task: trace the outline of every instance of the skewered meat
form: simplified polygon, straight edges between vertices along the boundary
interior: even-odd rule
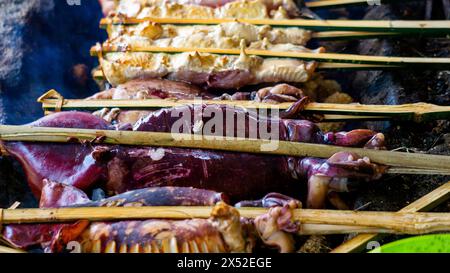
[[[272,87],[263,88],[255,92],[254,100],[258,102],[272,103],[287,102],[295,102],[305,97],[303,90],[286,84],[279,84]]]
[[[305,120],[298,120],[288,119],[299,116],[307,100],[306,98],[295,103],[288,109],[280,113],[279,117],[273,115],[269,118],[262,112],[257,112],[236,107],[220,105],[188,105],[170,108],[161,109],[150,114],[135,124],[134,131],[169,132],[191,134],[198,134],[218,136],[254,138],[271,140],[281,140],[312,143],[336,145],[341,146],[355,146],[360,147],[371,143],[375,140],[384,140],[382,134],[378,134],[371,130],[360,129],[347,132],[334,133],[332,132],[324,133],[312,122]],[[267,131],[263,131],[265,127]],[[263,134],[271,134],[268,136]]]
[[[152,98],[161,99],[171,98],[182,99],[193,99],[197,97],[201,97],[205,99],[211,98],[214,96],[193,85],[190,85],[182,82],[178,82],[160,79],[147,79],[145,80],[134,80],[110,89],[103,91],[92,96],[86,99],[112,99],[116,100],[125,99],[154,99]]]
[[[141,148],[129,149],[121,147],[106,149],[102,149],[103,156],[114,157],[107,164],[108,181],[105,188],[110,192],[122,192],[136,188],[164,186],[179,186],[184,187],[191,186],[225,192],[235,201],[254,198],[268,192],[277,191],[283,193],[301,192],[302,186],[298,181],[308,180],[309,191],[308,198],[308,207],[313,208],[323,208],[329,191],[345,192],[352,189],[350,180],[373,180],[380,177],[382,169],[373,164],[366,158],[361,158],[354,154],[348,153],[341,153],[329,160],[319,159],[272,156],[260,156],[249,154],[243,154],[180,149],[161,149],[156,150]]]
[[[8,225],[3,231],[3,238],[10,243],[17,247],[26,249],[36,245],[41,245],[49,252],[62,252],[67,251],[67,247],[77,242],[80,246],[79,251],[84,252],[134,253],[215,252],[250,252],[254,249],[260,234],[263,242],[270,246],[274,246],[283,252],[289,252],[293,250],[293,242],[291,233],[297,233],[299,224],[293,222],[290,210],[298,207],[294,202],[282,209],[275,208],[254,220],[240,218],[238,211],[220,201],[203,198],[205,193],[210,196],[212,194],[203,190],[165,188],[153,190],[164,192],[163,197],[156,195],[150,190],[128,193],[98,202],[86,202],[87,198],[83,192],[70,186],[47,181],[41,200],[51,201],[40,205],[56,207],[123,206],[136,205],[136,193],[141,194],[139,205],[159,204],[170,205],[180,205],[179,198],[186,199],[185,190],[200,193],[201,199],[208,200],[207,203],[219,201],[211,213],[211,218],[207,220],[199,219],[180,221],[156,220],[90,223],[86,221],[80,221],[74,224]],[[193,205],[204,204],[189,199],[188,204]],[[270,239],[277,238],[277,242]]]
[[[183,83],[159,79],[150,79],[148,80],[134,80],[102,92],[96,94],[86,99],[96,99],[112,99],[116,100],[125,99],[148,99],[157,98],[164,99],[168,98],[181,99],[212,99],[213,95],[200,90],[197,87]],[[251,93],[247,92],[238,92],[232,95],[224,94],[213,99],[217,100],[254,100],[258,102],[270,103],[289,102],[295,102],[305,97],[302,90],[286,84],[280,84],[273,87],[267,87]],[[127,123],[133,125],[140,119],[149,115],[153,111],[143,110],[122,110],[118,108],[109,109],[105,108],[92,113],[104,119],[109,123],[118,124],[118,126],[126,126]]]
[[[37,198],[41,196],[42,184],[43,179],[47,178],[54,181],[63,181],[67,184],[75,186],[82,189],[86,189],[90,187],[94,181],[101,179],[104,172],[104,166],[96,164],[95,159],[91,156],[92,148],[86,145],[72,144],[60,144],[56,143],[42,144],[36,144],[16,142],[6,142],[2,144],[8,147],[8,153],[20,162],[27,176],[31,190]],[[59,127],[89,129],[109,129],[110,125],[106,123],[103,119],[93,118],[93,115],[85,113],[74,113],[70,114],[57,114],[44,117],[30,124],[39,127]]]
[[[176,0],[167,1],[161,0],[141,0],[125,1],[121,0],[118,5],[113,15],[142,18],[152,17],[173,18],[199,18],[203,19],[210,18],[236,18],[259,19],[286,19],[299,16],[300,12],[295,4],[292,0],[254,0],[246,1],[242,0],[228,1],[216,1]]]
[[[311,39],[311,32],[303,29],[293,27],[289,28],[273,28],[267,25],[259,26],[237,22],[224,23],[217,25],[195,25],[191,26],[161,25],[157,23],[147,22],[136,25],[108,25],[109,40],[103,46],[115,45],[122,48],[129,47],[133,48],[157,46],[158,47],[184,47],[207,48],[239,49],[243,39],[247,48],[252,49],[279,51],[322,52],[322,48],[316,50],[312,50],[302,47]]]
[[[236,210],[222,203],[221,207],[213,210],[211,220],[196,219],[180,221],[158,220],[107,222],[97,222],[90,224],[86,221],[80,221],[71,225],[46,224],[42,225],[16,225],[6,226],[3,233],[5,239],[17,247],[25,248],[40,244],[49,252],[66,252],[68,244],[78,242],[81,247],[80,251],[86,253],[176,253],[181,252],[188,253],[229,252],[251,252],[254,246],[253,237],[245,231],[241,225],[239,215]],[[34,237],[30,232],[35,233]]]
[[[103,72],[107,80],[114,86],[136,78],[166,78],[178,81],[182,81],[209,88],[226,89],[237,89],[247,85],[262,83],[291,82],[306,82],[311,76],[317,66],[316,62],[305,62],[298,59],[280,58],[263,58],[256,56],[251,56],[242,51],[241,55],[220,55],[207,53],[189,52],[175,54],[140,52],[118,52],[106,53],[99,57]]]
[[[39,197],[42,187],[42,180],[46,178],[67,183],[81,189],[86,189],[103,181],[109,193],[119,193],[134,189],[158,186],[172,186],[193,187],[223,192],[230,196],[232,201],[238,201],[259,198],[269,192],[291,193],[299,190],[301,186],[300,179],[308,180],[310,191],[308,197],[310,207],[323,207],[328,189],[335,191],[348,191],[352,179],[371,180],[379,178],[384,169],[372,163],[367,158],[363,158],[351,153],[339,153],[329,159],[301,158],[191,149],[147,147],[138,147],[43,143],[3,142],[4,149],[21,162],[25,170],[30,185],[34,193]],[[279,120],[274,123],[281,128],[281,139],[296,141],[354,146],[368,145],[378,147],[382,146],[383,136],[368,130],[358,130],[347,132],[322,134],[312,122],[296,120]],[[71,112],[62,112],[44,118],[30,125],[69,128],[80,128],[103,129],[109,127],[103,120],[87,113]],[[161,122],[160,118],[165,117],[170,111],[162,109],[138,125],[135,129],[162,131],[170,130],[170,121]],[[267,121],[260,119],[260,123]]]
[[[251,252],[253,248],[252,241],[248,242],[252,237],[247,235],[241,226],[239,214],[231,207],[226,206],[214,209],[209,220],[198,219],[179,221],[156,220],[136,221],[128,221],[113,223],[94,223],[90,225],[80,233],[72,231],[73,227],[62,229],[56,237],[69,238],[58,245],[54,245],[50,251],[62,251],[67,242],[74,241],[81,243],[81,251],[85,253],[200,253],[239,252]],[[126,236],[121,235],[127,230],[132,232]]]
[[[238,2],[241,0],[169,0],[169,2],[181,4],[188,4],[206,6],[213,7],[215,8],[220,7],[232,2]],[[280,6],[286,9],[287,10],[295,10],[297,7],[294,1],[288,0],[260,0],[260,2],[265,4],[268,8],[270,10],[278,9]],[[145,1],[148,2],[152,2],[153,0],[148,1],[148,0]]]
[[[133,80],[113,88],[98,93],[86,99],[112,99],[116,100],[125,99],[166,99],[170,98],[179,99],[197,99],[195,98],[210,99],[214,96],[195,86],[180,82],[171,81],[162,79],[148,79],[146,80]],[[108,109],[105,108],[96,112],[93,114],[100,117],[111,123],[117,123],[118,125],[133,124],[138,120],[148,115],[152,111],[139,110],[141,111],[129,110],[122,110],[118,108]]]
[[[258,102],[296,102],[305,97],[302,90],[293,86],[286,84],[280,84],[270,87],[262,88],[254,92],[250,93],[237,92],[237,96],[231,95],[225,95],[217,97],[195,86],[181,82],[159,79],[148,79],[144,80],[133,80],[115,87],[98,93],[85,99],[89,100],[93,100],[97,99],[102,100],[125,100],[130,99],[134,100],[149,99],[193,99],[197,98],[223,100],[254,100]]]
[[[315,77],[313,81],[307,82],[301,89],[287,84],[278,84],[274,86],[264,88],[251,92],[235,92],[232,96],[226,93],[214,98],[214,100],[253,100],[257,102],[270,103],[291,102],[295,102],[307,96],[317,102],[338,103],[351,103],[352,99],[349,95],[342,93],[339,85],[333,81]],[[114,88],[96,94],[88,99],[147,99],[156,98],[195,99],[196,94],[203,99],[212,99],[213,95],[205,92],[192,85],[167,80],[155,79],[150,79],[146,80],[134,80]],[[151,111],[145,110],[125,110],[117,108],[109,109],[105,108],[95,112],[94,114],[118,126],[126,126],[127,123],[133,125],[140,119],[151,113]],[[327,131],[340,129],[340,125],[336,123],[320,123],[319,125],[322,130]]]
[[[104,199],[96,201],[91,201],[84,191],[69,185],[45,180],[43,182],[44,186],[42,192],[39,207],[44,208],[73,207],[105,207],[128,206],[211,206],[221,202],[229,203],[229,198],[225,194],[207,190],[183,187],[160,187],[139,189],[127,192]],[[276,193],[269,193],[261,199],[253,201],[243,201],[236,204],[235,207],[258,207],[269,208],[279,206],[302,207],[301,202],[291,197]]]
[[[42,208],[75,207],[106,207],[129,206],[211,206],[221,202],[229,203],[229,199],[225,194],[201,189],[177,187],[160,187],[135,190],[97,201],[91,201],[83,191],[70,185],[45,180],[39,205]],[[270,197],[264,197],[260,207],[271,207],[277,204],[283,205],[292,202],[299,202],[287,196],[279,196],[274,192],[270,196],[271,203],[265,200]],[[299,208],[302,205],[297,204]]]
[[[268,25],[257,26],[246,23],[236,22],[232,22],[215,25],[197,25],[187,26],[173,25],[146,22],[135,25],[108,25],[109,38],[116,42],[131,40],[130,42],[149,42],[153,41],[154,45],[163,46],[165,45],[190,47],[179,42],[192,37],[189,36],[208,38],[209,43],[217,43],[216,39],[229,40],[227,43],[221,42],[220,45],[225,46],[233,46],[228,48],[239,48],[241,40],[245,40],[248,47],[253,43],[267,39],[267,42],[274,44],[283,44],[304,45],[311,39],[311,31],[295,27],[285,28],[274,28]],[[122,36],[127,39],[123,39],[114,40]],[[202,47],[212,47],[210,44]],[[196,42],[202,43],[204,41],[197,40]],[[194,45],[198,48],[203,46]]]

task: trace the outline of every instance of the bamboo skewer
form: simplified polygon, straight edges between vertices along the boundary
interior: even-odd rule
[[[369,0],[313,0],[315,1],[311,1],[305,2],[305,6],[308,8],[312,9],[319,8],[331,8],[352,5],[375,5],[375,1],[371,4]],[[396,1],[397,0],[380,0],[381,3],[388,3]]]
[[[442,68],[440,69],[450,68],[450,58],[435,58],[413,57],[398,57],[376,56],[349,54],[325,53],[295,52],[278,52],[267,50],[262,50],[244,49],[245,53],[249,55],[255,55],[263,57],[294,58],[305,60],[312,60],[320,62],[333,62],[344,63],[365,64],[384,65],[411,66],[424,68]],[[186,48],[182,47],[178,48],[168,47],[158,47],[150,46],[148,47],[130,47],[125,50],[128,52],[142,52],[165,53],[173,54],[174,53],[193,52],[217,54],[239,55],[244,51],[239,49],[200,48]],[[123,52],[124,49],[114,45],[109,46],[95,46],[91,48],[91,55],[98,56],[99,51],[106,52]]]
[[[340,225],[318,224],[311,224],[305,223],[307,224],[301,224],[300,230],[298,234],[303,236],[320,235],[330,235],[358,233],[359,234],[375,233],[388,234],[402,234],[402,232],[392,229],[384,228],[366,227],[360,226]]]
[[[25,251],[20,250],[7,247],[3,246],[0,246],[0,254],[11,254],[26,253]]]
[[[23,126],[0,125],[0,140],[7,141],[48,142],[64,143],[75,140],[100,142],[104,144],[120,144],[124,145],[192,148],[251,153],[256,153],[276,155],[287,155],[299,157],[311,156],[322,158],[328,158],[338,152],[353,152],[361,156],[369,158],[373,162],[391,167],[401,167],[397,170],[406,170],[409,174],[413,168],[420,172],[443,174],[450,174],[450,157],[446,156],[388,151],[344,147],[328,145],[281,141],[275,141],[256,139],[232,138],[184,134],[158,133],[152,132],[126,131],[82,129],[54,128]],[[275,145],[272,150],[265,148],[269,143]]]
[[[412,33],[418,34],[435,33],[449,34],[450,30],[450,22],[445,20],[430,20],[426,21],[422,20],[322,20],[300,19],[287,19],[283,20],[267,19],[245,19],[225,18],[203,19],[179,18],[159,18],[155,17],[141,18],[122,18],[115,17],[111,18],[103,18],[100,22],[100,27],[105,27],[112,24],[119,24],[132,25],[150,21],[154,23],[167,24],[194,25],[214,25],[223,23],[236,22],[246,23],[256,25],[269,25],[279,27],[298,27],[318,31],[354,31],[377,32]]]
[[[441,175],[445,176],[446,175],[450,175],[446,170],[423,169],[419,168],[415,168],[395,167],[391,167],[385,172],[388,174],[399,174],[418,175]]]
[[[309,9],[322,8],[330,8],[341,7],[351,5],[369,5],[375,6],[375,0],[315,0],[313,1],[309,1],[305,3],[306,7],[311,8]],[[395,2],[395,0],[380,0],[380,3],[384,4],[386,3]]]
[[[149,213],[154,215],[148,215],[142,218],[147,218],[160,217],[181,219],[194,217],[201,218],[197,215],[193,215],[182,207],[180,212],[179,207],[149,207],[149,211],[139,211],[143,208],[133,208],[139,210],[138,215],[134,212],[124,212],[118,215],[116,211],[112,212],[106,211],[102,208],[89,208],[92,212],[86,212],[85,208],[71,209],[69,215],[62,209],[45,210],[33,209],[14,210],[10,209],[4,211],[0,209],[0,219],[7,219],[0,223],[1,224],[25,223],[60,222],[82,220],[80,219],[93,221],[106,220],[123,220],[137,217],[139,215]],[[438,230],[443,231],[442,226],[435,222],[433,223],[434,227],[430,230],[430,221],[426,220],[427,216],[410,214],[405,214],[394,220],[395,224],[389,223],[390,228],[365,226],[360,220],[367,217],[366,212],[343,212],[347,215],[352,215],[349,221],[356,217],[356,219],[351,225],[331,224],[327,218],[330,213],[340,211],[325,211],[323,216],[327,224],[318,224],[314,221],[321,221],[319,217],[315,217],[311,216],[302,218],[304,210],[298,210],[294,218],[301,221],[301,227],[299,235],[316,235],[360,233],[420,234]],[[450,197],[450,181],[442,186],[411,204],[402,210],[406,213],[429,209],[446,200]],[[372,240],[376,239],[375,234],[363,234],[356,237],[349,242],[356,240],[360,244],[364,244]],[[254,217],[258,214],[253,212],[254,208],[241,208],[241,215],[246,216]],[[23,251],[0,246],[0,253],[24,253]],[[407,221],[413,219],[405,229],[403,223],[398,226],[397,222],[401,221],[401,217]],[[346,248],[342,249],[345,244],[339,248],[334,250],[334,252],[346,252]],[[203,219],[208,217],[208,208],[204,208]],[[386,218],[386,213],[382,212],[378,212],[379,217]],[[339,216],[335,215],[331,221],[340,221]],[[399,213],[389,213],[389,217]],[[128,218],[122,218],[122,214],[128,216]],[[10,211],[17,211],[11,216]],[[263,213],[264,209],[256,209]],[[432,215],[446,215],[436,213]],[[119,218],[109,218],[118,216]],[[320,211],[317,214],[322,215]],[[103,217],[99,215],[103,213]],[[95,216],[94,220],[91,216]],[[313,223],[308,223],[312,220]]]
[[[11,224],[73,222],[78,220],[101,221],[111,221],[141,219],[177,219],[210,218],[211,207],[181,207],[112,207],[78,208],[40,209],[17,209],[13,210],[5,209],[0,211],[3,215],[3,224]],[[450,213],[382,212],[352,211],[326,210],[298,209],[293,211],[293,219],[302,223],[314,224],[337,225],[345,225],[357,227],[371,227],[380,229],[391,229],[398,233],[411,234],[419,234],[450,231]],[[267,209],[257,208],[238,208],[242,217],[250,218],[254,218],[267,212]]]
[[[311,8],[309,9],[320,8],[330,8],[342,6],[351,5],[361,5],[365,4],[368,5],[368,1],[366,0],[314,0],[316,1],[311,1],[305,2],[306,7]]]
[[[321,40],[338,40],[361,39],[371,39],[376,38],[391,37],[407,35],[411,35],[411,32],[383,32],[361,31],[319,31],[312,33],[312,39]],[[417,35],[424,36],[443,36],[448,35],[445,33],[421,32]]]
[[[375,227],[369,227],[357,225],[347,225],[325,224],[313,224],[302,221],[301,228],[299,235],[319,235],[337,234],[360,233],[374,233],[393,234],[410,233],[410,231],[405,231],[402,229],[395,229]],[[403,211],[407,212],[411,212],[428,209],[447,200],[450,196],[450,181],[448,183],[442,186],[418,200],[406,207]],[[376,238],[372,237],[376,234],[364,234],[356,237],[352,241],[358,238],[360,239],[356,241],[362,241],[367,242]],[[22,253],[22,251],[10,248],[2,247],[0,245],[0,253]],[[13,221],[16,221],[22,223],[34,222],[35,217],[25,220],[23,218],[26,210],[22,210],[25,212],[20,212],[22,218],[18,220],[17,216]],[[42,219],[42,216],[37,222],[54,222],[54,218],[47,220]],[[170,207],[167,211],[173,211],[173,209],[177,210],[177,207]],[[3,211],[0,211],[0,218],[5,217]],[[419,233],[426,233],[426,231],[418,230]],[[337,249],[333,252],[343,252]],[[46,215],[50,213],[45,210]],[[67,222],[71,220],[63,220]],[[49,214],[53,215],[55,214],[51,213]]]
[[[318,65],[317,69],[318,71],[325,70],[323,71],[330,70],[380,70],[395,69],[400,68],[403,66],[393,65],[371,64],[367,64],[345,63],[337,63],[323,62],[319,62]]]
[[[440,204],[444,202],[450,198],[450,182],[448,182],[426,195],[407,206],[400,211],[403,212],[413,212],[426,211],[430,210]],[[361,234],[353,238],[342,244],[333,250],[332,249],[332,253],[342,253],[359,252],[364,250],[369,242],[379,240],[382,236],[377,232],[375,233]]]
[[[132,100],[96,100],[66,99],[54,90],[50,90],[38,98],[37,102],[41,103],[45,112],[82,109],[86,110],[97,110],[103,108],[142,109],[150,109],[172,107],[195,104],[216,104],[253,109],[278,109],[283,110],[287,109],[293,105],[293,103],[284,103],[274,104],[251,101],[211,100],[186,100],[164,99]],[[304,110],[305,113],[336,115],[339,116],[331,116],[331,119],[345,119],[349,117],[353,119],[370,119],[370,116],[379,119],[413,120],[418,122],[436,119],[445,119],[450,118],[450,106],[439,106],[425,103],[421,103],[398,105],[372,105],[350,104],[316,103],[309,103]]]
[[[385,116],[360,116],[340,115],[323,115],[318,123],[325,122],[338,122],[359,121],[383,121],[390,120],[390,118]],[[45,112],[44,110],[44,115],[48,115],[59,112],[60,111],[52,111],[46,110]]]
[[[354,31],[323,31],[319,32],[315,32],[311,35],[313,39],[324,40],[329,40],[352,39],[368,39],[372,38],[391,37],[403,35],[405,35],[405,33],[395,32],[374,32]]]
[[[319,71],[324,70],[322,71],[333,70],[379,70],[396,69],[401,68],[401,66],[389,65],[382,65],[366,64],[362,64],[340,63],[332,63],[322,62],[324,63],[319,63],[317,69]],[[97,80],[105,80],[104,72],[100,69],[95,69],[92,74],[93,78]]]

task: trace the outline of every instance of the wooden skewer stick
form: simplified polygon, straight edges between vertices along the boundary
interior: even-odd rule
[[[245,53],[249,55],[255,55],[263,57],[294,58],[305,60],[312,60],[320,62],[333,62],[344,63],[367,64],[383,65],[412,66],[424,68],[442,68],[440,69],[450,68],[450,58],[434,58],[412,57],[398,57],[376,56],[349,54],[325,53],[295,52],[279,52],[267,50],[262,50],[244,49]],[[126,52],[142,52],[165,53],[173,54],[174,53],[193,52],[217,54],[236,55],[240,55],[243,51],[239,49],[200,48],[190,48],[158,47],[150,46],[148,47],[132,47],[126,48]],[[104,53],[111,52],[121,52],[125,49],[114,45],[102,46],[101,49]],[[98,56],[99,50],[98,46],[91,47],[91,54],[94,56]]]
[[[5,209],[0,211],[3,215],[3,224],[28,223],[44,223],[73,222],[78,220],[101,221],[112,221],[138,219],[176,219],[209,218],[211,211],[211,207],[112,207],[78,208],[38,209],[17,209],[13,210]],[[381,229],[392,229],[399,233],[412,234],[421,234],[435,232],[443,232],[450,231],[450,213],[382,212],[354,211],[325,210],[303,209],[296,209],[293,214],[293,219],[302,223],[314,224],[337,225],[343,225],[365,227],[371,227]],[[267,212],[267,209],[257,208],[240,208],[239,211],[242,217],[250,218],[254,218]]]
[[[312,34],[312,39],[323,40],[337,40],[360,39],[367,39],[387,37],[392,37],[406,35],[411,35],[411,32],[385,32],[363,31],[348,31],[335,31],[317,31]],[[443,36],[448,33],[432,32],[417,30],[419,31],[418,35],[423,36]]]
[[[371,4],[370,0],[313,0],[315,1],[311,1],[305,2],[305,6],[308,8],[312,9],[319,8],[329,8],[346,6],[350,5],[375,5],[375,1]],[[384,4],[385,3],[393,2],[396,0],[380,0],[380,2]],[[404,1],[406,0],[401,0]]]
[[[250,101],[212,100],[186,100],[164,99],[132,100],[94,100],[66,99],[55,90],[51,90],[41,96],[37,100],[42,106],[45,111],[54,111],[84,109],[93,110],[104,108],[141,109],[149,109],[173,107],[195,104],[218,104],[251,109],[278,109],[283,110],[287,109],[294,104],[290,102],[286,103],[273,104]],[[384,116],[386,119],[413,120],[418,122],[436,119],[445,119],[450,118],[450,106],[439,106],[425,103],[421,103],[398,105],[372,105],[350,104],[316,103],[309,103],[304,110],[305,113],[326,114],[332,115],[351,116],[356,120],[359,115],[364,119],[368,117],[373,116],[379,119]]]
[[[321,31],[312,33],[312,39],[323,40],[337,40],[360,39],[369,39],[387,37],[392,37],[404,35],[410,35],[410,33],[392,32],[374,32],[354,31]],[[424,33],[420,35],[425,35],[428,33]]]
[[[360,64],[340,63],[319,63],[317,70],[319,71],[324,70],[322,71],[333,70],[379,70],[396,69],[401,68],[401,66],[389,65],[382,65],[364,64]],[[95,69],[92,74],[93,78],[97,80],[104,80],[106,79],[102,70],[100,69]]]
[[[360,226],[340,225],[318,224],[310,224],[306,223],[301,225],[301,229],[298,234],[303,236],[318,235],[325,235],[348,234],[356,233],[360,234],[376,233],[385,234],[403,234],[403,232],[392,229],[385,228],[367,227]]]
[[[313,1],[309,1],[305,3],[306,7],[311,8],[309,9],[322,8],[326,8],[341,7],[349,5],[375,5],[376,1],[372,0],[315,0]],[[379,1],[383,4],[391,2],[394,2],[394,0],[381,0]]]
[[[320,32],[315,32],[311,35],[313,39],[326,40],[338,40],[343,39],[341,40],[350,39],[366,39],[386,37],[391,37],[403,35],[406,33],[396,32],[375,32],[353,31],[322,31]]]
[[[24,251],[20,250],[7,247],[3,246],[0,246],[0,254],[12,254],[23,253],[27,253]]]
[[[338,63],[320,62],[316,70],[320,71],[322,70],[326,71],[327,70],[380,70],[395,69],[400,68],[403,66],[394,65],[368,64],[364,64],[342,63]]]
[[[407,206],[399,212],[412,212],[427,211],[446,201],[450,198],[450,182],[448,182],[426,195]],[[362,251],[367,248],[367,244],[372,241],[375,241],[381,239],[381,234],[376,234],[380,232],[374,232],[376,233],[361,234],[353,238],[342,244],[333,250],[332,249],[332,253],[343,253],[358,252]]]
[[[272,141],[257,139],[231,138],[199,135],[128,131],[101,130],[87,129],[54,128],[23,126],[0,125],[0,140],[7,141],[50,142],[65,143],[77,139],[81,141],[97,141],[106,144],[120,144],[124,145],[193,148],[228,151],[292,156],[305,157],[309,156],[323,158],[328,158],[338,152],[353,152],[361,156],[370,158],[372,162],[392,167],[396,167],[418,169],[418,173],[422,171],[431,172],[435,171],[439,174],[445,173],[450,174],[450,156],[446,156],[388,151],[344,147],[328,145],[281,141]]]
[[[178,18],[159,18],[155,17],[141,18],[120,18],[115,17],[111,18],[103,18],[100,22],[101,28],[111,24],[121,24],[132,25],[150,21],[155,23],[166,24],[197,25],[214,25],[223,23],[236,22],[248,23],[255,25],[268,25],[282,27],[298,27],[318,31],[353,31],[376,32],[417,33],[415,34],[428,33],[437,33],[448,34],[450,31],[450,22],[445,20],[430,20],[426,21],[416,20],[363,20],[322,20],[300,19],[288,19],[284,20],[266,19],[242,19],[226,18],[204,19]]]
[[[306,7],[311,8],[309,9],[320,8],[329,8],[348,5],[357,5],[368,4],[367,0],[315,0],[311,1],[305,2]]]
[[[391,118],[383,116],[358,116],[338,115],[323,115],[323,117],[319,123],[322,122],[347,122],[351,120],[354,121],[383,121],[390,120]],[[55,111],[50,111],[46,110],[45,112],[44,110],[44,115],[49,115],[57,112]],[[414,173],[416,173],[412,170],[408,170],[410,171]]]
[[[321,40],[340,40],[363,39],[386,38],[392,37],[405,36],[411,35],[411,33],[403,32],[377,32],[355,31],[320,31],[312,33],[312,39]],[[423,37],[424,36],[431,36],[436,37],[449,35],[444,33],[443,32],[440,36],[439,33],[432,33],[427,32],[423,33],[419,33],[418,35]]]
[[[400,174],[419,175],[444,175],[442,176],[449,175],[447,170],[443,170],[423,169],[419,168],[415,168],[395,167],[391,167],[385,172],[388,174]]]

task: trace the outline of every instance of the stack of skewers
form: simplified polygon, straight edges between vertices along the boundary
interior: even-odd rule
[[[329,122],[350,120],[412,120],[418,122],[449,118],[450,107],[422,103],[396,106],[349,104],[353,100],[334,83],[318,75],[316,69],[388,69],[415,68],[440,69],[450,67],[450,58],[427,58],[372,56],[326,53],[324,48],[309,49],[304,46],[311,39],[388,36],[416,33],[431,35],[445,35],[450,33],[450,21],[331,21],[308,18],[311,14],[291,0],[209,1],[171,0],[121,0],[101,25],[108,30],[108,41],[92,47],[91,54],[99,58],[100,67],[93,75],[114,87],[86,99],[66,99],[53,89],[40,97],[46,116],[26,126],[0,126],[1,154],[14,157],[22,164],[32,191],[40,201],[40,209],[22,209],[12,208],[0,210],[0,222],[3,226],[2,241],[15,251],[39,248],[49,252],[73,251],[74,242],[80,252],[255,252],[267,248],[282,252],[294,252],[299,248],[299,236],[362,233],[335,250],[348,252],[358,250],[379,234],[419,234],[450,231],[450,213],[424,213],[450,197],[450,182],[430,193],[399,212],[376,212],[352,211],[339,193],[357,190],[358,184],[378,180],[386,173],[411,174],[450,175],[450,157],[385,151],[384,134],[364,129],[336,133],[337,125]],[[311,1],[308,7],[335,6],[345,1]],[[243,128],[235,128],[240,121]]]

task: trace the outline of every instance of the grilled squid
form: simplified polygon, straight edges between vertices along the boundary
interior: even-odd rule
[[[259,19],[287,19],[299,16],[300,12],[294,1],[290,0],[227,0],[221,1],[199,0],[172,0],[168,1],[162,0],[121,0],[116,7],[115,11],[110,14],[111,16],[144,18],[149,17],[182,18],[198,18],[202,19],[211,18],[236,18]]]
[[[81,253],[214,253],[237,252],[252,252],[255,240],[243,230],[238,211],[222,202],[214,206],[210,219],[198,219],[173,221],[169,220],[156,220],[109,222],[100,222],[88,224],[80,222],[73,225],[65,226],[56,234],[47,252],[60,252],[65,250],[68,243],[79,243]]]
[[[110,100],[122,100],[157,99],[204,99],[208,100],[212,99],[217,100],[253,100],[257,102],[269,103],[292,102],[296,102],[305,97],[303,90],[286,84],[278,84],[272,87],[262,88],[253,92],[237,92],[232,95],[224,94],[218,97],[199,88],[189,84],[161,79],[149,79],[145,80],[133,80],[119,86],[98,93],[92,96],[87,98],[87,100],[105,99]],[[117,108],[104,108],[93,113],[93,114],[102,118],[108,122],[120,126],[124,126],[128,123],[132,126],[140,119],[147,116],[154,111],[144,110],[125,110]]]
[[[212,206],[220,202],[224,202],[229,203],[229,198],[223,193],[200,189],[184,187],[160,187],[139,189],[127,192],[104,199],[96,201],[91,201],[85,192],[72,186],[44,179],[42,192],[39,206],[42,208],[75,207],[111,207],[132,206],[136,207],[147,206]]]
[[[111,52],[99,55],[99,61],[106,79],[115,86],[134,79],[157,78],[165,78],[177,81],[182,81],[208,88],[225,89],[237,89],[249,85],[264,83],[290,82],[303,83],[310,79],[317,66],[316,62],[307,62],[302,60],[290,58],[262,58],[258,56],[247,55],[243,49],[239,55],[221,55],[208,53],[188,52],[175,54],[143,52],[131,52],[124,48],[124,52]],[[97,50],[102,50],[100,46]]]
[[[200,188],[225,193],[230,197],[231,202],[256,199],[270,192],[277,192],[291,195],[297,193],[292,197],[299,198],[306,181],[310,188],[308,198],[310,208],[317,208],[325,206],[324,197],[327,191],[344,191],[351,190],[352,181],[371,181],[379,178],[384,171],[383,167],[372,163],[368,158],[362,158],[355,154],[346,152],[339,153],[329,159],[309,158],[216,151],[196,149],[103,145],[100,140],[95,140],[91,143],[39,143],[3,142],[4,149],[22,163],[32,190],[38,198],[43,187],[42,180],[47,179],[64,182],[81,189],[86,189],[96,186],[102,186],[111,195],[142,188],[169,186]],[[384,135],[368,130],[359,130],[335,133],[322,133],[313,123],[302,120],[288,120],[263,118],[259,119],[245,112],[238,112],[261,125],[269,121],[273,122],[273,128],[279,128],[278,136],[280,140],[340,145],[351,147],[361,147],[368,144],[372,148],[383,148]],[[30,125],[34,126],[72,128],[106,129],[111,128],[104,120],[87,113],[75,112],[62,112],[45,117]],[[171,126],[175,120],[170,118],[170,110],[164,109],[153,114],[134,127],[136,131],[170,132]],[[201,121],[187,124],[188,132],[199,132]],[[214,109],[223,110],[221,106],[214,105]],[[231,131],[231,137],[239,134]],[[191,105],[183,108],[192,109]]]
[[[44,181],[45,185],[41,198],[40,207],[89,207],[110,206],[187,205],[214,205],[210,219],[195,219],[174,221],[153,219],[137,221],[99,222],[90,223],[82,220],[72,224],[7,225],[3,231],[2,236],[5,240],[16,247],[26,249],[35,246],[39,246],[49,252],[118,253],[206,253],[229,252],[253,252],[258,244],[265,244],[269,247],[274,247],[273,243],[269,243],[265,237],[290,237],[289,233],[295,234],[298,230],[298,224],[291,219],[290,210],[300,207],[298,203],[285,208],[282,213],[275,213],[275,208],[253,220],[241,218],[238,211],[221,200],[223,196],[216,193],[199,189],[166,188],[139,190],[112,197],[98,202],[89,201],[85,193],[71,186],[51,181]],[[279,223],[275,229],[268,229],[266,221]],[[293,248],[279,248],[281,252],[289,251]],[[282,235],[278,233],[287,233]]]
[[[240,49],[243,41],[248,49],[278,51],[307,52],[319,53],[325,50],[321,48],[313,50],[304,47],[311,38],[311,32],[303,29],[293,27],[289,28],[273,28],[267,25],[261,26],[252,25],[247,23],[235,22],[224,23],[217,25],[205,25],[183,26],[161,24],[150,22],[146,22],[136,25],[108,25],[109,39],[103,45],[104,49],[113,46],[124,48],[140,48],[156,46],[157,47],[171,47],[180,48],[180,47],[205,48]]]

